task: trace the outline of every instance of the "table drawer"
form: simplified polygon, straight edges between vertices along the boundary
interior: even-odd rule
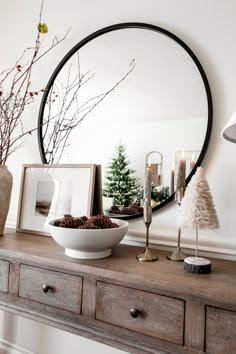
[[[206,309],[206,352],[214,354],[231,354],[236,353],[236,312],[221,309],[207,306]]]
[[[156,294],[102,282],[97,282],[96,311],[96,319],[108,323],[158,338],[177,344],[183,344],[184,322],[184,314],[185,306],[184,301],[177,299]]]
[[[81,310],[82,282],[82,278],[78,276],[75,276],[53,271],[24,265],[21,265],[20,270],[19,295],[20,297],[31,300],[65,310],[80,314]]]
[[[9,274],[9,263],[8,261],[0,260],[0,291],[3,292],[8,292]]]

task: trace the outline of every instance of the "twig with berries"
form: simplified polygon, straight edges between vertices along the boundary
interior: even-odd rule
[[[44,0],[42,0],[39,17],[35,46],[31,48],[27,48],[16,62],[14,66],[0,73],[0,165],[5,165],[6,162],[9,156],[22,146],[22,138],[38,129],[38,126],[30,130],[25,130],[22,119],[22,115],[27,105],[33,102],[35,97],[44,89],[36,90],[31,90],[31,82],[32,70],[36,63],[46,55],[50,51],[64,40],[69,32],[66,33],[64,37],[59,40],[55,38],[47,49],[41,52],[42,42],[40,37],[48,32],[48,28],[46,24],[41,22]],[[22,64],[25,59],[26,55],[31,55],[29,60],[26,64]]]

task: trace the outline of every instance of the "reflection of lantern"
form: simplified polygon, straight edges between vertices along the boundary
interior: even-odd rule
[[[146,167],[150,166],[151,168],[151,181],[153,186],[160,186],[162,181],[162,161],[163,157],[161,153],[157,151],[152,151],[146,155]]]

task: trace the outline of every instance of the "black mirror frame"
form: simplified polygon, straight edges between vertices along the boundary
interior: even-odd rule
[[[197,169],[200,165],[206,153],[209,144],[212,127],[213,115],[213,108],[211,91],[207,77],[198,59],[191,49],[177,36],[165,29],[155,25],[137,22],[128,22],[126,23],[120,23],[105,27],[87,36],[73,47],[64,57],[57,66],[49,80],[44,93],[39,110],[38,125],[38,141],[40,154],[42,161],[42,163],[47,164],[47,163],[43,147],[42,136],[42,125],[44,109],[50,89],[56,77],[63,67],[73,54],[89,42],[94,39],[106,33],[122,29],[133,28],[145,29],[158,32],[169,37],[176,42],[187,52],[194,62],[198,69],[203,81],[206,93],[208,108],[208,119],[206,132],[204,142],[198,159],[193,169],[186,179],[186,186]],[[158,210],[174,199],[175,192],[157,206],[153,207],[153,211]],[[141,217],[143,213],[134,215],[126,216],[127,220]]]

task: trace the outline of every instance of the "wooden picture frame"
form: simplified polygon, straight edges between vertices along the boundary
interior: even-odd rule
[[[47,225],[50,220],[62,217],[65,214],[71,214],[74,216],[89,216],[93,214],[94,206],[94,195],[96,171],[96,165],[94,164],[38,164],[31,164],[27,165],[23,165],[18,211],[16,230],[18,232],[33,233],[38,235],[49,236]]]

